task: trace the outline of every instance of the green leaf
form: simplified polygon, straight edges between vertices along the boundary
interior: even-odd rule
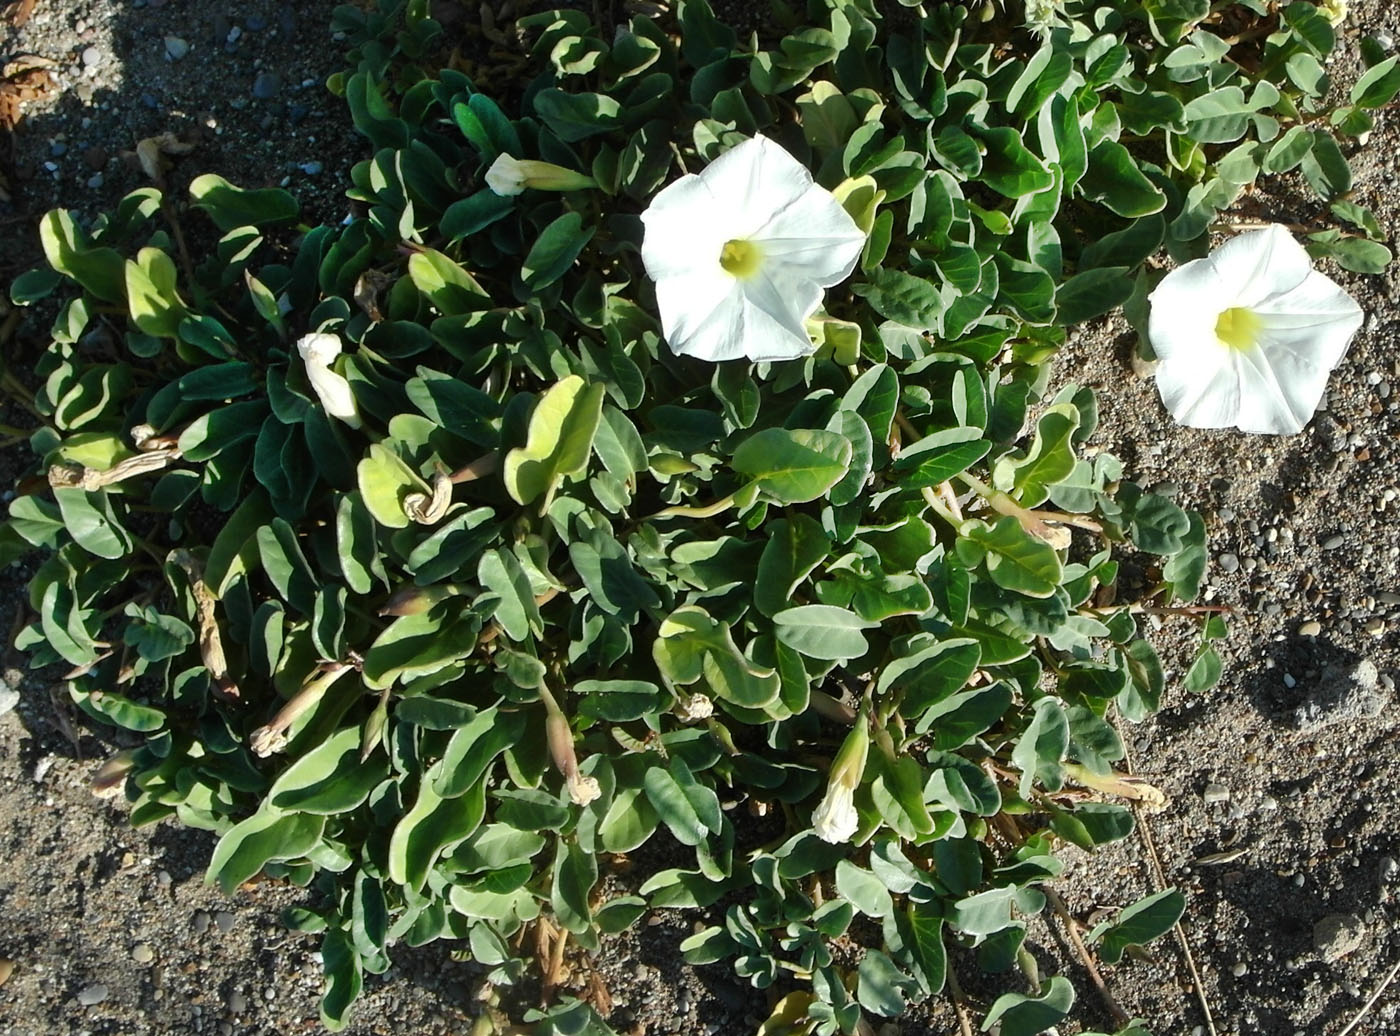
[[[555,282],[567,272],[595,232],[595,227],[583,228],[581,215],[571,211],[558,217],[545,227],[522,262],[521,275],[527,288],[535,293]]]
[[[877,627],[879,623],[863,620],[853,613],[841,608],[818,604],[793,607],[778,612],[773,616],[774,632],[778,639],[807,657],[825,660],[848,660],[861,657],[870,647],[861,630]]]
[[[716,834],[720,831],[723,821],[717,796],[713,790],[697,781],[685,761],[678,756],[673,756],[669,763],[670,770],[660,766],[651,766],[644,775],[644,788],[648,799],[660,818],[679,841],[687,845],[698,845],[710,834]]]
[[[1020,505],[1029,508],[1036,508],[1048,498],[1050,487],[1068,477],[1074,471],[1075,461],[1072,443],[1080,422],[1080,411],[1072,403],[1062,403],[1047,408],[1038,421],[1033,442],[1027,450],[1007,454],[997,459],[992,468],[992,485],[1004,492],[1013,492]]]
[[[775,502],[786,504],[803,503],[820,498],[847,473],[853,453],[850,441],[838,433],[812,429],[791,429],[773,428],[763,430],[748,438],[735,449],[731,463],[733,470],[750,477],[759,491]]]
[[[543,632],[543,624],[528,576],[513,552],[506,550],[492,550],[483,554],[478,565],[477,575],[482,586],[499,597],[493,616],[510,639],[519,643],[529,640],[532,633],[537,636]]]
[[[597,857],[585,851],[572,839],[560,839],[557,847],[551,885],[551,902],[556,918],[571,932],[582,933],[588,930],[592,922],[592,914],[589,899],[598,877]]]
[[[190,314],[179,297],[176,283],[177,275],[175,264],[165,252],[156,248],[146,247],[139,250],[136,261],[125,262],[125,284],[128,306],[132,319],[139,329],[147,334],[165,338],[177,338],[181,322]]]
[[[993,527],[978,519],[966,520],[959,530],[960,535],[956,549],[961,560],[970,567],[985,558],[988,574],[997,586],[1035,598],[1047,598],[1053,596],[1062,578],[1062,567],[1058,555],[1050,545],[1028,533],[1014,517],[1004,515]]]
[[[561,140],[571,143],[599,134],[608,132],[617,127],[620,121],[621,106],[617,100],[602,94],[584,92],[570,94],[556,88],[545,88],[534,95],[533,105],[536,113]]]
[[[258,873],[269,863],[296,859],[310,852],[320,843],[326,818],[303,813],[287,813],[265,803],[255,814],[228,830],[215,846],[206,875],[207,883],[217,882],[225,895],[231,895],[243,883]]]
[[[388,775],[382,762],[360,761],[362,734],[359,726],[350,726],[337,731],[283,771],[266,795],[268,806],[281,810],[332,816],[350,812],[366,802],[372,790]]]
[[[80,547],[101,558],[116,559],[126,556],[133,548],[133,540],[114,511],[110,498],[105,491],[90,491],[74,488],[62,488],[53,490],[67,532]]]
[[[1132,295],[1133,283],[1127,266],[1114,266],[1087,269],[1070,277],[1059,286],[1056,296],[1058,322],[1066,326],[1081,323],[1114,310],[1123,304]]]
[[[668,684],[685,686],[703,679],[718,698],[744,708],[762,709],[777,700],[782,682],[775,670],[755,664],[743,655],[733,641],[729,626],[712,618],[705,610],[696,606],[686,606],[673,611],[661,624],[653,644],[653,657],[659,670]]]
[[[349,935],[339,928],[331,928],[326,931],[321,947],[322,969],[326,977],[326,986],[320,1004],[321,1023],[330,1031],[340,1031],[348,1023],[350,1008],[359,997],[362,987],[362,960]]]
[[[1392,56],[1368,69],[1351,89],[1350,99],[1353,104],[1370,109],[1381,108],[1393,100],[1400,91],[1400,58]]]
[[[1064,710],[1058,699],[1047,697],[1036,701],[1031,721],[1012,751],[1012,762],[1021,772],[1019,787],[1021,797],[1029,799],[1037,782],[1051,790],[1057,790],[1063,783],[1060,764],[1069,748],[1069,724]]]
[[[896,967],[887,955],[877,950],[867,949],[858,967],[858,981],[857,998],[862,1006],[876,1014],[889,1018],[898,1017],[905,1010],[904,990],[914,985],[913,981]]]
[[[894,463],[894,470],[900,477],[900,487],[912,489],[936,486],[966,470],[989,452],[991,444],[982,438],[982,432],[974,426],[943,428],[926,436],[901,451]]]
[[[978,643],[968,638],[950,637],[934,641],[912,651],[906,651],[886,664],[877,678],[877,693],[884,694],[897,690],[903,694],[902,714],[911,719],[916,719],[927,709],[961,690],[978,666],[981,654]]]
[[[434,781],[425,774],[413,806],[394,827],[388,844],[387,872],[390,879],[415,891],[421,891],[434,864],[441,855],[471,835],[480,824],[485,812],[485,784],[478,783],[461,798],[441,797],[434,788]]]
[[[760,613],[771,617],[789,606],[794,591],[829,553],[831,546],[829,537],[816,520],[798,512],[789,519],[779,519],[766,525],[767,541],[760,557],[754,585],[754,604]]]
[[[405,498],[411,493],[430,494],[431,490],[425,481],[389,447],[381,443],[372,443],[366,456],[359,461],[356,471],[361,501],[377,523],[388,528],[406,528],[411,521],[404,507]]]
[[[1101,203],[1114,213],[1129,218],[1137,218],[1161,211],[1166,205],[1166,197],[1141,171],[1127,149],[1116,141],[1104,139],[1090,151],[1088,168],[1080,183],[1080,192],[1088,201]]]
[[[1005,994],[997,999],[983,1021],[981,1028],[984,1032],[999,1023],[998,1036],[1036,1036],[1067,1018],[1075,1000],[1074,990],[1069,980],[1061,976],[1053,976],[1042,988],[1041,997],[1034,998],[1018,993]]]
[[[298,203],[290,193],[280,188],[269,188],[246,190],[235,186],[218,174],[208,173],[195,178],[189,188],[195,207],[204,210],[221,230],[226,233],[242,226],[264,226],[294,220],[299,213]]]
[[[889,891],[878,877],[870,871],[860,867],[848,860],[842,859],[836,864],[835,881],[838,893],[855,908],[870,917],[883,918],[893,913],[894,907]]]
[[[585,470],[602,412],[604,387],[601,383],[587,384],[578,375],[568,375],[541,396],[530,417],[526,445],[510,450],[506,457],[502,475],[508,492],[517,503],[528,504],[543,494],[545,498],[541,511],[547,510],[556,488],[563,478],[581,473]]]
[[[50,266],[56,271],[69,277],[103,301],[116,304],[125,304],[125,262],[119,252],[107,247],[92,247],[66,210],[51,210],[41,219],[39,227],[41,243]]]
[[[1144,945],[1169,931],[1181,917],[1186,905],[1184,895],[1177,889],[1171,888],[1149,896],[1122,910],[1115,917],[1096,926],[1088,935],[1089,944],[1098,943],[1098,953],[1106,964],[1118,963],[1127,947]]]
[[[868,282],[853,284],[851,290],[866,299],[874,310],[885,318],[921,331],[931,331],[940,327],[946,305],[942,293],[932,282],[900,270],[878,268],[870,272]]]
[[[1304,178],[1322,198],[1330,201],[1350,190],[1352,183],[1352,171],[1335,138],[1325,130],[1313,130],[1310,150],[1302,158],[1300,166]]]

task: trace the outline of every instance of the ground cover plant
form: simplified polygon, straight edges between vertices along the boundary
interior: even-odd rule
[[[302,228],[291,195],[198,179],[189,213],[148,189],[90,228],[54,212],[40,228],[51,267],[15,282],[16,301],[63,300],[33,408],[45,424],[31,439],[42,474],[12,504],[6,549],[47,548],[22,641],[38,664],[62,662],[80,708],[141,737],[103,778],[128,790],[138,824],[171,817],[222,835],[209,874],[229,890],[260,873],[313,886],[297,925],[324,933],[325,1023],[342,1025],[364,972],[385,969],[393,943],[457,937],[502,985],[524,977],[521,945],[594,946],[653,906],[693,907],[713,922],[684,946],[693,962],[728,960],[757,986],[791,987],[768,1031],[847,1031],[945,987],[948,945],[971,949],[989,971],[1021,966],[1036,987],[991,1004],[986,1024],[1035,1033],[1071,1014],[1067,979],[1035,977],[1023,919],[1044,909],[1058,841],[1090,846],[1130,834],[1132,801],[1153,793],[1113,775],[1123,749],[1114,716],[1137,720],[1157,707],[1165,677],[1140,619],[1174,609],[1204,634],[1182,684],[1198,691],[1214,683],[1220,618],[1192,606],[1206,564],[1200,520],[1130,482],[1114,459],[1093,450],[1094,396],[1074,385],[1047,397],[1049,362],[1068,327],[1124,304],[1141,321],[1161,250],[1179,262],[1205,255],[1213,223],[1259,175],[1297,169],[1347,227],[1311,236],[1311,251],[1367,271],[1388,260],[1370,215],[1344,198],[1350,174],[1335,135],[1361,136],[1400,78],[1379,53],[1344,105],[1324,107],[1331,13],[1309,4],[914,6],[830,2],[791,15],[773,35],[744,40],[701,3],[600,24],[573,10],[521,18],[534,60],[513,71],[450,68],[439,27],[419,4],[341,16],[356,45],[352,69],[336,81],[374,154],[357,168],[345,226]],[[762,139],[807,170],[861,231],[852,267],[803,318],[811,355],[718,362],[683,351],[646,244],[662,188]],[[1165,889],[1090,933],[1105,963],[1167,929],[1185,904]],[[604,1030],[588,1004],[564,1001],[544,1019],[560,1031]],[[653,865],[620,894],[608,862],[624,853]],[[739,281],[742,249],[708,257]],[[1120,560],[1141,574],[1115,596]]]

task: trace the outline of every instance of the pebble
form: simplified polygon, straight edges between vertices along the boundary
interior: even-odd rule
[[[76,998],[79,1004],[86,1007],[97,1005],[106,1000],[109,994],[108,986],[101,983],[95,983],[80,990]]]
[[[1345,536],[1338,534],[1329,537],[1321,543],[1322,550],[1331,551],[1340,548],[1345,542]]]
[[[166,54],[171,60],[178,61],[182,59],[189,53],[190,45],[186,40],[175,36],[167,36],[164,40]]]
[[[282,87],[282,77],[275,73],[264,72],[259,74],[255,79],[252,88],[252,93],[255,98],[266,100],[274,98]]]
[[[1298,631],[1299,635],[1306,637],[1316,637],[1321,633],[1322,627],[1319,621],[1312,620],[1304,623],[1300,626]]]
[[[1236,554],[1232,553],[1224,553],[1219,556],[1218,561],[1220,568],[1227,573],[1234,573],[1240,568],[1240,562]]]
[[[323,163],[316,161],[312,161],[301,164],[300,168],[305,174],[314,176],[320,174],[324,169]]]
[[[1203,799],[1207,804],[1211,804],[1228,801],[1230,798],[1230,790],[1224,785],[1216,782],[1212,782],[1207,784],[1202,793]]]
[[[1232,974],[1236,977],[1242,977],[1248,974],[1248,967],[1246,963],[1242,961],[1236,963],[1231,967]]]
[[[1334,963],[1359,948],[1365,939],[1366,929],[1361,918],[1353,914],[1329,914],[1315,923],[1313,931],[1314,946],[1319,952],[1326,963]]]
[[[227,1007],[230,1013],[234,1015],[240,1015],[247,1011],[248,1004],[248,1000],[246,995],[240,991],[234,990],[229,995],[226,1002]]]
[[[14,961],[7,958],[0,958],[0,986],[4,985],[13,973],[15,966]]]
[[[86,149],[83,155],[84,161],[91,170],[100,171],[105,167],[109,156],[106,148],[96,145]]]
[[[233,928],[236,922],[236,919],[233,914],[226,911],[219,911],[214,916],[215,923],[220,933],[225,934],[229,933]]]
[[[82,51],[81,58],[83,64],[89,68],[94,67],[100,63],[102,59],[101,51],[96,46],[88,46]]]
[[[4,716],[16,707],[20,698],[19,691],[5,682],[0,682],[0,716]]]
[[[1392,856],[1383,856],[1379,862],[1377,870],[1378,880],[1382,883],[1390,883],[1400,877],[1400,863]]]
[[[233,45],[241,38],[243,29],[236,25],[229,29],[226,35],[225,40],[226,44]]]
[[[86,182],[86,186],[90,189],[98,189],[102,187],[104,182],[104,176],[100,171],[89,177]]]
[[[207,932],[210,926],[211,918],[207,911],[199,910],[194,913],[192,920],[192,928],[196,934],[201,935]]]
[[[131,954],[134,961],[139,964],[149,964],[154,958],[154,952],[151,946],[147,943],[142,942],[136,945],[133,949]]]

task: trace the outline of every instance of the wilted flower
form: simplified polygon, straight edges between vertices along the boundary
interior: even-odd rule
[[[859,817],[854,804],[854,792],[861,782],[865,767],[869,743],[867,720],[863,712],[834,760],[826,793],[813,813],[812,820],[815,833],[825,841],[833,843],[848,841],[856,832],[859,826]]]
[[[558,191],[574,190],[597,186],[593,177],[550,163],[534,160],[520,160],[502,152],[488,169],[485,178],[488,187],[498,196],[512,196],[521,194],[527,188]]]
[[[1307,253],[1284,227],[1275,225],[1236,236],[1206,258],[1190,261],[1166,276],[1150,296],[1149,337],[1160,362],[1155,379],[1164,404],[1178,422],[1192,427],[1215,428],[1233,426],[1248,432],[1291,434],[1302,430],[1318,406],[1330,371],[1338,364],[1364,316],[1356,302],[1328,277],[1312,269]]]
[[[713,715],[714,709],[713,701],[706,695],[698,693],[691,695],[679,694],[673,712],[682,723],[692,723],[704,720]]]
[[[779,145],[760,135],[745,141],[717,158],[702,173],[686,175],[660,192],[641,216],[645,225],[642,258],[655,287],[665,337],[673,352],[712,361],[746,358],[755,361],[793,359],[815,351],[804,322],[822,302],[823,290],[844,280],[853,271],[866,236],[832,194],[814,182],[809,172]]]
[[[353,428],[359,428],[361,424],[351,387],[344,377],[332,369],[332,364],[342,351],[342,343],[337,335],[325,333],[311,333],[298,340],[296,347],[304,363],[308,379],[327,414],[337,418]]]

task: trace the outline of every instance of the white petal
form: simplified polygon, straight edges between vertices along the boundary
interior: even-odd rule
[[[655,281],[700,270],[718,270],[720,253],[726,241],[739,236],[733,229],[728,213],[699,176],[691,174],[662,189],[641,216],[645,229],[641,253],[648,274]]]
[[[1222,288],[1233,299],[1227,305],[1252,308],[1268,297],[1291,291],[1300,285],[1312,271],[1311,261],[1304,249],[1285,227],[1272,225],[1264,229],[1240,234],[1227,241],[1212,253],[1208,261],[1214,269]]]
[[[821,839],[830,843],[848,842],[859,828],[859,817],[853,803],[853,789],[834,779],[829,785],[823,798],[813,813],[812,819],[814,831]]]
[[[1169,359],[1160,362],[1155,375],[1155,382],[1163,403],[1178,423],[1196,428],[1221,428],[1235,425],[1241,405],[1240,375],[1231,364],[1231,355],[1239,351],[1222,347],[1215,338],[1212,327],[1206,346],[1196,351],[1180,349]]]
[[[822,289],[812,281],[789,277],[781,265],[765,263],[763,270],[755,277],[742,283],[743,292],[752,309],[746,329],[745,353],[755,361],[770,361],[792,359],[808,355],[816,349],[805,327],[806,318],[812,314],[821,302]]]
[[[1235,424],[1244,432],[1271,434],[1294,434],[1302,430],[1314,412],[1327,380],[1327,371],[1308,367],[1276,366],[1274,360],[1261,348],[1237,351],[1237,368],[1240,373],[1240,409]]]
[[[1286,351],[1326,371],[1330,371],[1341,360],[1352,338],[1363,322],[1364,314],[1357,302],[1334,282],[1320,272],[1312,271],[1306,279],[1287,294],[1266,299],[1252,310],[1261,322],[1261,346],[1269,352]]]
[[[501,153],[490,166],[485,176],[485,180],[491,191],[499,196],[513,196],[521,194],[525,190],[524,172],[519,162],[509,154]]]
[[[339,356],[342,350],[342,344],[338,335],[327,333],[310,333],[297,340],[296,347],[300,356],[308,366],[313,364],[327,366]]]
[[[761,245],[766,258],[782,264],[792,275],[807,278],[822,287],[829,287],[842,281],[851,274],[865,244],[866,236],[832,194],[819,186],[813,185],[791,204],[776,212],[754,236]]]
[[[742,293],[736,280],[727,274],[715,263],[711,268],[697,269],[657,280],[655,289],[665,337],[673,352],[713,361],[743,357],[742,341],[730,342],[731,328],[742,320]]]
[[[814,183],[807,169],[778,144],[761,135],[757,135],[729,150],[707,166],[700,176],[715,197],[724,201],[733,230],[726,238],[749,238],[755,236],[773,215],[800,199]]]
[[[327,414],[341,420],[351,427],[358,428],[361,424],[351,387],[345,378],[328,367],[320,364],[308,363],[306,369],[308,379]]]

